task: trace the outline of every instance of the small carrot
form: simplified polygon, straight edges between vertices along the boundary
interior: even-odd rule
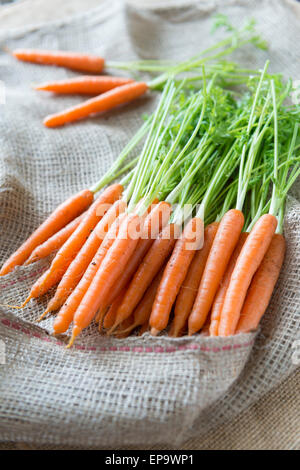
[[[211,320],[210,324],[209,331],[210,336],[218,336],[218,331],[221,314],[224,301],[227,289],[229,285],[231,276],[235,266],[236,262],[244,244],[248,236],[248,232],[242,232],[228,264],[227,268],[221,282],[216,295],[214,301],[211,311]]]
[[[258,269],[253,277],[249,288],[247,294],[237,326],[235,333],[246,333],[256,329],[261,319],[265,312],[270,300],[279,275],[284,260],[285,252],[285,240],[282,234],[275,234],[265,255]]]
[[[141,237],[134,252],[118,280],[117,284],[110,294],[107,300],[107,305],[110,305],[114,299],[124,287],[128,285],[143,259],[157,237],[160,231],[164,228],[168,221],[172,210],[170,204],[163,201],[155,204],[154,207],[152,202],[152,210],[146,219]]]
[[[117,316],[114,326],[110,331],[111,332],[115,328],[125,319],[129,317],[142,298],[145,292],[171,252],[175,244],[175,240],[178,236],[180,232],[180,227],[175,224],[168,224],[162,231],[159,236],[154,242],[138,268],[129,286],[122,303],[118,309]]]
[[[61,94],[73,94],[96,95],[103,93],[120,86],[133,82],[133,80],[128,78],[108,76],[84,76],[80,77],[76,77],[67,79],[48,82],[35,86],[35,90],[53,92]]]
[[[107,232],[119,214],[124,212],[127,206],[126,202],[120,199],[115,202],[108,210],[99,222],[67,269],[58,286],[55,294],[48,304],[47,309],[40,318],[41,319],[49,312],[60,308],[74,289],[85,272],[89,264],[92,260],[103,240]]]
[[[82,214],[76,218],[47,240],[36,248],[35,249],[27,260],[23,265],[28,265],[46,257],[58,250],[62,246],[75,230],[78,226],[83,218],[84,214]]]
[[[29,62],[45,65],[52,65],[59,66],[81,71],[95,73],[100,73],[104,67],[104,58],[97,56],[75,52],[47,50],[31,49],[17,49],[13,51],[13,55],[19,60]]]
[[[139,238],[131,235],[141,222],[139,215],[132,213],[123,222],[120,228],[118,236],[108,251],[95,276],[89,288],[81,302],[74,316],[72,334],[72,336],[68,346],[70,347],[80,332],[89,325],[95,316],[97,311],[101,305],[105,304],[105,300],[113,287],[120,274],[126,265],[136,246]]]
[[[73,319],[75,313],[92,282],[99,268],[109,249],[112,245],[118,233],[120,224],[122,223],[126,215],[123,213],[114,221],[103,242],[100,246],[92,261],[89,265],[85,273],[80,281],[60,310],[54,322],[53,326],[55,334],[60,334],[67,331]]]
[[[103,321],[103,328],[107,329],[113,326],[116,317],[116,313],[119,306],[126,292],[126,286],[118,295],[108,309]],[[99,325],[99,329],[100,327],[102,325]]]
[[[265,214],[257,220],[246,241],[236,262],[225,297],[221,315],[218,333],[219,336],[229,336],[235,333],[236,328],[247,292],[253,276],[260,265],[269,247],[277,226],[277,221],[276,217],[270,214]]]
[[[134,100],[144,94],[148,90],[148,85],[144,82],[133,82],[121,86],[108,91],[94,98],[92,98],[86,101],[59,113],[48,116],[44,119],[44,125],[47,127],[57,127],[89,116],[92,114],[98,113],[110,110],[116,107]]]
[[[208,257],[199,288],[188,323],[189,335],[193,334],[200,330],[204,324],[211,307],[217,290],[228,264],[229,260],[236,245],[243,227],[244,221],[244,217],[241,210],[231,209],[223,216],[219,226]]]
[[[16,308],[24,308],[31,299],[35,299],[45,294],[54,286],[59,282],[61,276],[61,272],[57,271],[54,276],[51,277],[51,279],[48,277],[49,273],[49,269],[47,269],[34,284],[32,287],[28,296],[21,306],[17,307],[15,306],[11,306],[9,307]]]
[[[183,282],[196,251],[201,249],[203,245],[203,230],[204,232],[203,221],[199,218],[194,216],[188,223],[179,239],[176,243],[172,254],[166,267],[154,301],[150,318],[151,334],[155,335],[167,327],[171,310],[181,286]]]
[[[161,280],[163,276],[165,265],[156,276],[148,288],[143,297],[135,309],[133,313],[133,318],[132,325],[128,329],[129,332],[138,327],[143,325],[146,322],[149,328],[149,319],[151,314],[152,308],[159,285]]]
[[[76,217],[86,210],[93,200],[93,194],[90,190],[86,189],[74,195],[58,206],[54,211],[40,226],[21,246],[16,252],[12,254],[2,267],[0,271],[0,277],[12,271],[15,266],[24,264],[35,248],[47,240]]]
[[[89,236],[91,232],[107,210],[109,205],[114,203],[120,196],[124,188],[119,184],[113,184],[104,190],[89,209],[81,222],[77,228],[57,253],[51,264],[48,275],[50,279],[52,276],[56,277],[56,273],[61,272],[61,278]]]
[[[215,222],[206,227],[204,231],[204,243],[203,248],[196,253],[191,263],[188,271],[177,297],[174,310],[174,317],[170,328],[169,335],[176,337],[180,334],[181,330],[184,328],[196,297],[200,282],[205,266],[219,224]]]

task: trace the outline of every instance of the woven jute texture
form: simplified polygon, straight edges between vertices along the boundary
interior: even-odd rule
[[[284,268],[259,332],[227,339],[198,337],[177,339],[144,337],[116,340],[100,337],[94,327],[89,327],[72,351],[65,351],[64,340],[51,338],[52,319],[46,319],[38,328],[33,322],[43,310],[47,300],[32,303],[22,311],[0,310],[0,338],[5,344],[5,364],[0,366],[0,440],[41,444],[85,447],[163,444],[174,447],[194,435],[206,437],[214,427],[223,425],[289,376],[296,369],[292,346],[296,338],[299,315],[299,232],[300,212],[299,183],[289,200],[285,224],[287,251]],[[6,87],[6,104],[0,107],[0,214],[1,232],[0,255],[2,261],[16,248],[58,203],[74,192],[93,183],[106,170],[141,122],[141,114],[154,108],[156,99],[149,97],[123,109],[58,130],[43,129],[41,122],[43,117],[76,102],[77,98],[56,98],[33,93],[31,83],[74,75],[64,70],[17,63],[5,52],[0,57],[0,73]],[[33,47],[89,51],[116,60],[143,58],[184,58],[215,41],[209,35],[212,13],[219,11],[228,14],[236,25],[247,16],[256,16],[259,29],[270,44],[269,52],[255,51],[250,47],[235,56],[246,65],[261,66],[267,57],[271,58],[273,70],[282,71],[296,79],[299,75],[298,46],[300,38],[299,20],[284,2],[254,1],[246,2],[218,2],[208,1],[184,7],[143,10],[121,7],[118,2],[103,2],[100,8],[66,23],[59,23],[28,31],[24,30],[0,36],[1,46],[11,49],[17,47]],[[49,259],[29,267],[18,269],[0,281],[0,302],[20,304],[34,281],[48,265]],[[294,426],[300,421],[296,414]]]

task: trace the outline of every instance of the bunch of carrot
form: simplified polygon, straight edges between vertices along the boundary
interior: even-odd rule
[[[51,312],[58,312],[53,324],[54,334],[66,333],[72,324],[71,346],[78,335],[95,320],[106,334],[124,337],[139,328],[140,334],[148,330],[155,335],[169,327],[169,335],[176,337],[188,332],[189,336],[200,331],[213,336],[226,336],[255,329],[267,307],[283,263],[285,246],[282,230],[286,194],[300,173],[299,144],[299,108],[284,104],[291,90],[291,82],[284,83],[280,75],[269,75],[267,62],[263,70],[248,78],[246,91],[237,100],[234,93],[220,84],[217,70],[211,75],[201,68],[201,86],[188,80],[167,79],[157,108],[126,147],[112,168],[92,190],[85,190],[68,200],[54,212],[2,267],[0,275],[8,273],[17,265],[31,263],[58,249],[49,268],[34,285],[23,306],[30,300],[44,294],[57,284],[55,293],[42,317]],[[126,157],[145,136],[143,148],[130,166],[125,164]],[[120,182],[110,185],[93,201],[93,194],[120,174],[129,170]]]
[[[215,22],[216,27],[225,26],[230,32],[227,38],[187,60],[181,62],[159,61],[139,61],[123,63],[119,62],[106,62],[102,57],[75,52],[32,49],[16,49],[12,53],[18,60],[43,65],[51,65],[68,68],[76,71],[93,74],[102,74],[104,67],[160,74],[148,82],[135,80],[125,77],[118,77],[107,75],[87,75],[35,85],[36,90],[68,95],[74,94],[91,95],[91,98],[79,104],[46,117],[43,122],[45,126],[51,128],[61,126],[98,113],[102,113],[130,102],[145,94],[149,90],[159,89],[165,84],[169,77],[175,77],[183,73],[187,74],[186,79],[193,82],[200,78],[199,71],[202,65],[207,65],[207,74],[214,74],[217,70],[223,81],[234,83],[243,82],[250,71],[245,69],[241,69],[231,62],[224,66],[223,58],[238,48],[250,42],[258,47],[266,47],[255,32],[253,23],[247,23],[239,29],[232,28],[226,17],[218,15]]]

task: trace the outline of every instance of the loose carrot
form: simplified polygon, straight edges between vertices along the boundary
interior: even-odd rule
[[[57,127],[89,116],[96,113],[107,111],[116,107],[134,100],[144,94],[148,90],[148,85],[143,82],[133,82],[121,86],[108,91],[98,96],[59,113],[48,116],[44,119],[44,125],[47,127]]]
[[[261,264],[253,277],[249,288],[247,294],[237,326],[235,333],[249,332],[256,329],[261,319],[265,312],[270,300],[279,275],[284,260],[285,252],[285,238],[280,234],[275,234],[272,239],[271,243],[263,259]]]
[[[244,245],[235,265],[226,294],[222,310],[218,333],[219,336],[226,336],[233,335],[235,331],[246,295],[253,276],[260,265],[269,247],[277,226],[277,221],[276,217],[270,214],[263,214],[255,224],[248,237]]]
[[[119,198],[124,188],[119,184],[113,184],[103,191],[86,213],[83,219],[77,228],[57,253],[51,264],[48,275],[50,279],[52,276],[56,277],[56,273],[61,272],[61,278],[89,236],[91,232],[107,210],[109,206]]]
[[[204,231],[204,243],[203,248],[196,253],[191,263],[187,274],[183,282],[176,300],[174,311],[174,317],[170,328],[169,335],[172,336],[177,337],[185,326],[189,315],[193,306],[193,304],[197,294],[200,282],[205,266],[219,224],[215,222],[206,227]]]
[[[170,204],[163,201],[156,204],[152,209],[145,221],[142,235],[133,254],[128,262],[119,279],[116,286],[111,292],[107,300],[107,305],[111,304],[115,298],[124,287],[128,285],[143,259],[157,237],[160,231],[164,228],[168,221],[172,210]]]
[[[154,242],[138,268],[129,286],[123,301],[118,310],[116,320],[114,326],[110,331],[111,332],[115,328],[125,319],[130,316],[134,309],[139,303],[145,292],[171,252],[175,244],[175,240],[178,236],[180,232],[180,227],[175,224],[168,224],[162,231],[159,236]]]
[[[126,202],[123,200],[117,200],[108,210],[99,222],[67,269],[58,286],[55,294],[48,304],[47,308],[43,315],[39,318],[41,319],[49,312],[60,308],[77,285],[97,251],[109,229],[119,214],[124,212],[127,206]]]
[[[59,66],[81,71],[95,73],[99,73],[103,70],[104,64],[104,60],[102,57],[75,52],[47,50],[31,49],[17,49],[13,51],[13,55],[19,60],[29,62],[45,65],[52,65]]]
[[[210,336],[217,336],[222,309],[227,289],[229,285],[231,276],[235,266],[236,262],[244,244],[248,236],[248,232],[242,232],[240,236],[239,240],[235,248],[231,257],[225,273],[223,277],[220,285],[216,295],[214,301],[211,312],[211,320],[209,330]]]
[[[83,218],[84,214],[82,214],[76,218],[47,240],[36,248],[35,249],[27,260],[23,265],[28,265],[46,257],[53,253],[53,252],[58,250],[62,246],[75,230],[78,226]]]
[[[40,226],[21,246],[16,252],[12,254],[2,267],[0,271],[0,277],[12,271],[15,266],[24,264],[35,248],[47,240],[72,220],[83,212],[93,201],[93,194],[90,190],[86,189],[69,198],[63,203],[57,207],[54,211]]]
[[[133,82],[133,80],[128,78],[108,76],[81,76],[83,77],[78,77],[55,81],[51,82],[47,82],[36,86],[34,88],[39,91],[44,91],[53,92],[61,94],[73,94],[96,95],[103,93],[120,86]]]
[[[219,226],[209,254],[199,288],[188,323],[189,335],[193,334],[200,330],[204,324],[214,299],[217,290],[228,264],[229,260],[236,245],[243,227],[244,221],[244,217],[241,211],[234,209],[230,209],[223,217]]]
[[[135,309],[133,313],[133,318],[132,325],[126,331],[132,332],[131,331],[139,326],[141,326],[146,322],[149,328],[149,320],[151,313],[154,300],[161,280],[163,276],[165,265],[156,276],[148,288],[143,297]]]
[[[125,288],[121,290],[121,291],[110,306],[104,318],[103,323],[103,328],[107,329],[113,326],[116,317],[116,313],[119,306],[126,292],[126,288]],[[101,325],[99,323],[99,329]]]
[[[138,237],[132,235],[136,230],[141,222],[138,215],[133,213],[128,216],[121,225],[118,236],[107,253],[96,274],[89,288],[81,302],[74,316],[72,334],[69,346],[70,347],[80,332],[90,324],[100,306],[104,304],[109,292],[113,287],[120,274],[126,265],[136,246],[138,241]]]
[[[89,265],[84,275],[76,287],[60,310],[54,322],[53,326],[55,334],[60,334],[67,331],[73,319],[75,313],[92,282],[99,268],[109,249],[112,245],[118,233],[120,224],[122,223],[126,215],[123,213],[115,220],[98,250],[92,261]]]
[[[179,239],[176,243],[170,259],[166,267],[154,301],[150,318],[151,334],[155,335],[167,327],[171,310],[181,286],[187,273],[188,269],[197,250],[201,249],[203,245],[203,230],[204,232],[203,221],[199,218],[194,216],[188,223]]]

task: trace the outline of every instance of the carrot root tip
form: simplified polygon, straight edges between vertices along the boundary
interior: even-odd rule
[[[50,309],[46,309],[44,313],[40,315],[36,321],[39,322],[42,320],[43,320],[43,319],[47,314],[51,312],[51,311]]]
[[[152,327],[150,332],[152,336],[156,336],[161,332],[157,329],[153,327]]]

